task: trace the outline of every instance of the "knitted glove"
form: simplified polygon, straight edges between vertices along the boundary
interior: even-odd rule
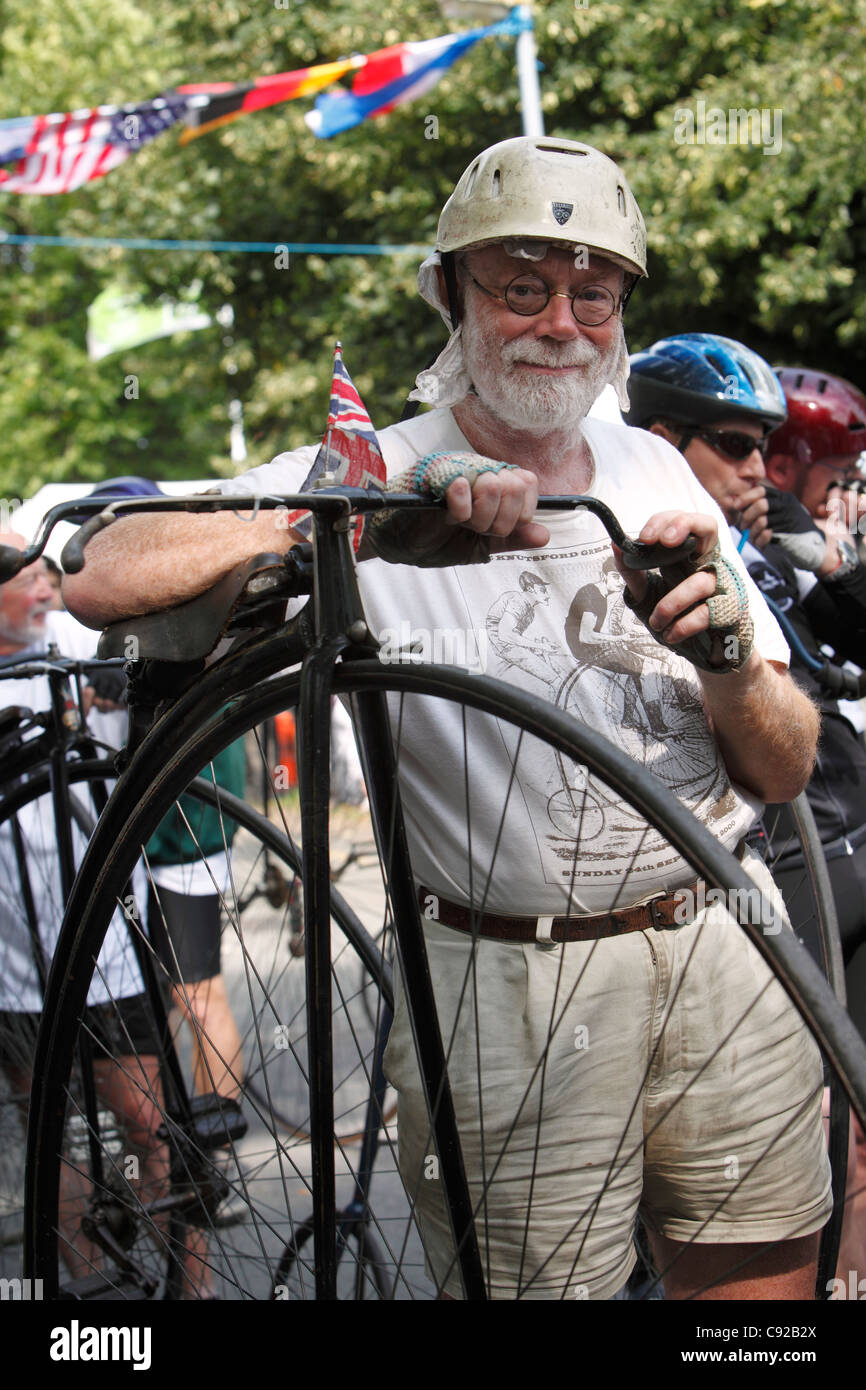
[[[634,599],[627,587],[624,593],[624,602],[642,621],[657,641],[682,655],[699,669],[718,674],[738,670],[748,659],[754,646],[754,625],[749,611],[745,587],[739,573],[723,556],[718,544],[708,554],[697,561],[686,560],[647,573],[648,589],[641,601]],[[702,571],[712,571],[716,582],[716,594],[699,603],[706,603],[710,614],[710,629],[672,646],[664,641],[662,635],[649,627],[649,618],[662,597],[693,574]]]
[[[409,509],[387,509],[368,514],[359,558],[371,553],[390,563],[432,567],[448,567],[460,564],[488,562],[490,555],[490,537],[448,522],[441,511],[422,512]],[[473,453],[439,451],[427,455],[411,468],[388,480],[385,491],[396,493],[417,493],[441,499],[452,482],[459,478],[466,478],[471,487],[479,476],[517,467]]]

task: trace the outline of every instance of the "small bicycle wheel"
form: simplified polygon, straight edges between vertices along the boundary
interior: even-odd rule
[[[166,966],[150,939],[160,924],[178,965],[183,949],[174,925],[156,921],[161,893],[143,841],[121,897],[128,932],[155,975],[134,1037],[129,1032],[122,998],[101,1009],[97,1033],[87,1015],[78,1029],[123,1076],[147,1121],[130,1144],[117,1126],[87,1124],[82,1109],[81,1081],[74,1069],[65,1094],[66,1123],[58,1170],[60,1198],[73,1181],[82,1194],[77,1232],[61,1221],[56,1275],[63,1290],[89,1297],[266,1297],[270,1284],[265,1254],[274,1242],[268,1195],[290,1183],[302,1193],[309,1185],[309,1123],[303,957],[295,948],[295,923],[290,894],[276,891],[276,878],[290,885],[300,872],[299,850],[288,833],[237,798],[205,781],[195,781],[185,789],[180,815],[193,827],[198,807],[215,809],[231,849],[227,882],[217,885],[222,919],[222,967],[219,977],[200,982]],[[373,968],[379,1011],[390,996],[389,971],[360,921],[334,894],[335,1047],[342,1078],[336,1093],[338,1141],[348,1145],[359,1139],[368,1116],[370,1067],[375,1029],[368,1000]],[[208,1011],[218,985],[224,993],[240,1045],[227,1047],[221,1017]],[[150,896],[149,919],[141,904]]]
[[[661,1154],[673,1131],[684,1171],[707,1104],[719,1124],[719,1085],[728,1086],[738,1058],[737,1095],[746,1112],[733,1153],[723,1133],[711,1158],[697,1153],[712,1179],[683,1244],[729,1243],[770,1196],[784,1206],[762,1244],[790,1238],[799,1221],[816,1230],[826,1217],[828,1180],[820,1120],[821,1065],[807,1032],[816,1034],[857,1106],[864,1107],[864,1048],[773,906],[768,876],[755,881],[651,775],[559,709],[497,682],[443,667],[391,667],[361,659],[336,668],[333,688],[350,703],[364,732],[367,782],[386,890],[377,909],[381,926],[393,920],[400,973],[405,973],[385,1071],[398,1089],[399,1179],[392,1140],[361,1162],[342,1144],[334,1192],[317,1198],[343,1211],[356,1190],[387,1261],[393,1297],[434,1297],[446,1290],[472,1298],[611,1297],[633,1266],[632,1227],[639,1206],[658,1211]],[[225,674],[214,668],[212,696],[196,691],[197,727],[168,746],[158,725],[115,790],[109,830],[96,836],[70,902],[40,1043],[41,1084],[34,1096],[27,1231],[32,1268],[51,1290],[57,1283],[58,1110],[62,1112],[83,987],[108,917],[155,826],[217,751],[277,711],[297,706],[298,676],[277,675],[227,703]],[[257,1140],[220,1143],[220,1174],[240,1208],[236,1223],[220,1225],[221,1204],[200,1196],[203,1261],[239,1297],[268,1297],[282,1258],[311,1216],[310,1150],[292,1144],[238,1079],[240,1113],[257,1119]],[[490,942],[472,931],[480,915],[529,916],[520,898],[520,872],[530,848],[515,833],[529,804],[542,828],[530,852],[542,857],[570,923],[592,914],[600,900],[617,910],[673,884],[694,900],[716,894],[683,922],[558,946],[539,917],[532,942]],[[652,1020],[639,1018],[643,1042],[623,1044],[621,1030],[635,1020],[637,1005],[613,965],[637,957],[659,977],[664,1006]],[[244,980],[269,979],[273,929],[265,922],[260,936],[237,933]],[[435,784],[447,790],[447,810],[422,794],[430,781],[423,729],[446,723],[454,754],[435,766]],[[683,1048],[682,1017],[714,1021],[679,1086],[670,1048]],[[436,1006],[433,1025],[418,982],[419,890]],[[368,1011],[360,1005],[356,1069],[369,1100],[373,1087]],[[592,1128],[609,1085],[617,1089],[617,1130],[601,1140]],[[364,995],[334,981],[334,960],[343,943],[331,932],[332,1007],[339,1012]],[[372,978],[381,980],[381,959],[369,938],[356,934],[351,950]],[[465,903],[464,930],[438,917],[447,898]],[[276,1075],[259,1021],[255,1056],[264,1076]],[[326,1062],[316,1053],[308,1077],[331,1086]],[[802,1174],[778,1170],[796,1140]],[[243,819],[237,803],[212,790],[228,816]],[[430,1070],[439,1034],[447,1073]],[[445,890],[438,856],[445,848],[453,872]],[[325,1277],[318,1249],[310,1264],[318,1285]],[[512,1051],[514,1022],[523,1030],[520,1058]],[[808,1019],[808,1029],[797,1023],[785,990]],[[514,1002],[531,979],[533,1006]],[[498,759],[508,773],[490,783]],[[391,718],[382,737],[383,696]],[[775,1095],[760,1103],[772,1076]],[[252,1017],[269,1008],[267,991]],[[138,1217],[154,1220],[153,1204]]]
[[[343,1300],[360,1301],[372,1299],[386,1301],[390,1296],[387,1258],[363,1219],[344,1218],[340,1221],[338,1239],[338,1266],[337,1297]],[[295,1238],[286,1246],[277,1268],[270,1299],[280,1301],[299,1301],[314,1300],[316,1295],[315,1266],[313,1260],[313,1223],[309,1221],[298,1228]]]

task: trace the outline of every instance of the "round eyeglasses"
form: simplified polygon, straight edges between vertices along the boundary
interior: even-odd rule
[[[587,326],[597,326],[606,322],[617,311],[617,299],[608,288],[598,285],[587,285],[580,288],[572,295],[562,292],[552,291],[545,281],[538,276],[522,274],[516,277],[506,286],[504,294],[497,294],[480,283],[468,270],[469,277],[477,287],[490,297],[500,302],[504,302],[512,312],[525,317],[537,315],[545,309],[551,297],[562,297],[570,299],[573,316],[578,323]]]

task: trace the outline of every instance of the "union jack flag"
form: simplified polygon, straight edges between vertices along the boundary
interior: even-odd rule
[[[194,95],[168,95],[149,101],[121,107],[105,106],[83,110],[0,121],[0,164],[14,164],[14,168],[0,168],[0,191],[13,193],[56,194],[70,192],[107,173],[185,116],[191,105],[200,101]]]
[[[343,362],[340,342],[335,346],[329,415],[325,434],[313,465],[301,488],[302,492],[310,491],[318,479],[326,475],[332,484],[360,487],[376,486],[384,487],[386,480],[386,467],[372,422]],[[311,532],[311,520],[308,511],[294,511],[287,516],[286,523],[306,536]],[[355,519],[353,541],[354,551],[358,550],[363,532],[363,517]],[[295,524],[297,518],[303,518],[299,525]]]

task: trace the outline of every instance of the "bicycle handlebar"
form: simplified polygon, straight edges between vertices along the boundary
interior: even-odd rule
[[[60,563],[67,574],[79,573],[85,564],[84,549],[93,536],[119,518],[139,512],[179,511],[190,512],[253,510],[252,521],[261,510],[307,510],[313,512],[363,513],[385,509],[444,507],[444,502],[414,494],[389,494],[374,488],[329,487],[307,493],[254,497],[211,495],[160,498],[120,499],[106,507],[103,501],[62,503],[46,513],[38,540],[23,551],[0,545],[0,583],[6,582],[42,555],[51,532],[58,523],[89,509],[95,512],[65,545]],[[555,495],[538,498],[538,511],[585,509],[596,515],[622,553],[624,563],[632,569],[650,569],[677,563],[693,553],[698,539],[690,535],[681,546],[646,545],[627,536],[610,508],[594,497],[583,495]]]

